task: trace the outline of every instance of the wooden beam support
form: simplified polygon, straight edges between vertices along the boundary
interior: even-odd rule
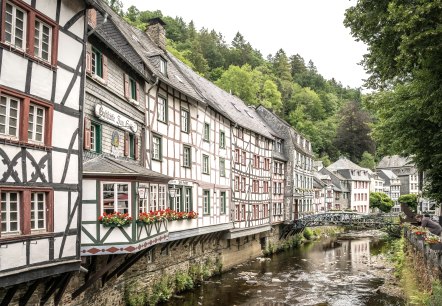
[[[108,265],[104,266],[101,270],[97,271],[94,275],[90,276],[88,280],[82,286],[72,293],[72,299],[74,299],[77,297],[89,287],[97,280],[103,276],[106,272],[113,268],[113,267],[117,262],[119,259],[119,257],[115,257]]]
[[[14,285],[13,287],[9,288],[0,305],[1,306],[5,306],[9,305],[10,302],[14,296],[18,288],[18,285]]]
[[[60,302],[72,276],[72,273],[66,273],[62,280],[61,281],[59,288],[60,286],[60,288],[54,297],[54,304],[57,306],[61,303]]]
[[[19,306],[23,306],[27,305],[28,302],[34,292],[38,286],[41,282],[42,279],[38,279],[32,283],[28,288],[25,294],[20,298],[19,302]]]
[[[146,255],[147,253],[151,251],[153,247],[150,247],[140,252],[135,254],[132,256],[116,269],[109,275],[109,278],[113,277],[116,274],[118,278],[120,276],[132,266],[140,259]]]
[[[47,282],[44,294],[40,300],[40,304],[41,306],[45,304],[49,299],[50,297],[56,290],[60,284],[61,281],[64,275],[60,275],[62,276],[52,278],[51,280]]]

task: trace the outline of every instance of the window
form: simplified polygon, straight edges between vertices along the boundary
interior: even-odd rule
[[[238,163],[240,162],[240,151],[239,149],[235,149],[235,162]]]
[[[90,148],[92,152],[93,151],[97,153],[101,153],[101,127],[99,124],[95,123],[92,122],[91,125],[90,134],[91,144]]]
[[[203,190],[203,213],[206,214],[210,214],[210,190]]]
[[[242,151],[241,159],[241,163],[242,165],[246,165],[247,154],[246,151]]]
[[[241,177],[241,191],[245,192],[246,188],[246,179],[245,177]]]
[[[181,109],[181,131],[187,133],[189,133],[190,127],[190,115],[189,111],[185,109]]]
[[[53,231],[52,225],[53,223],[53,191],[46,188],[40,188],[36,190],[25,188],[15,188],[2,187],[0,194],[1,232],[1,236],[28,235],[38,232],[47,231]]]
[[[279,139],[277,142],[276,140],[276,151],[278,152],[282,152],[282,143]]]
[[[171,198],[171,209],[179,212],[179,211],[183,210],[181,208],[181,204],[182,196],[181,198],[182,192],[181,194],[182,190],[181,188],[176,188],[174,197]]]
[[[259,181],[257,180],[253,180],[252,184],[253,188],[253,192],[256,193],[260,192],[259,191]]]
[[[263,191],[264,193],[268,193],[269,192],[269,188],[268,181],[264,181],[263,184]]]
[[[239,139],[243,139],[243,129],[240,127],[238,127],[237,130],[237,136]]]
[[[225,133],[224,131],[220,131],[220,138],[219,142],[220,142],[219,144],[220,148],[225,148]]]
[[[20,230],[19,226],[20,224],[20,194],[17,192],[1,192],[1,234],[10,233],[18,233]]]
[[[265,158],[264,163],[264,169],[266,170],[270,170],[270,160],[269,158]]]
[[[226,196],[226,192],[220,192],[220,203],[221,207],[220,208],[220,212],[221,214],[225,214],[226,212],[226,200],[227,200]]]
[[[2,95],[0,102],[0,134],[8,136],[12,136],[14,138],[18,138],[19,122],[19,107],[20,103],[18,99],[7,96]]]
[[[0,137],[4,137],[24,143],[30,142],[34,144],[49,146],[51,145],[51,139],[52,119],[53,106],[46,102],[40,101],[8,89],[4,89],[0,87]],[[25,119],[25,114],[28,114]]]
[[[45,193],[43,192],[35,192],[31,193],[31,230],[42,230],[46,229],[46,208]]]
[[[191,166],[191,147],[185,146],[183,146],[183,167],[190,168]]]
[[[138,97],[137,96],[137,84],[135,80],[131,78],[129,78],[130,94],[130,98],[133,100],[137,101]]]
[[[152,159],[157,160],[161,160],[162,158],[162,141],[161,137],[157,136],[153,136],[153,140],[152,151]]]
[[[208,123],[204,123],[203,140],[206,141],[210,141],[210,124]]]
[[[11,4],[7,2],[6,5],[5,31],[5,42],[6,42],[20,49],[24,50],[26,46],[26,36],[27,20],[27,16],[26,12]]]
[[[159,209],[158,194],[158,185],[150,185],[150,201],[149,210],[151,211],[155,211]]]
[[[234,189],[235,191],[239,191],[240,189],[240,180],[239,176],[235,176],[234,181]]]
[[[35,21],[34,45],[34,54],[35,56],[44,60],[48,62],[51,60],[51,53],[52,31],[52,27],[41,21],[37,19]]]
[[[104,183],[102,186],[102,200],[103,212],[108,214],[113,212],[126,213],[130,213],[130,208],[129,201],[130,197],[129,190],[129,183]]]
[[[135,135],[133,134],[129,134],[129,156],[130,158],[135,159],[135,149],[136,151],[135,144]]]
[[[93,48],[92,51],[92,74],[93,74],[101,78],[103,78],[103,57],[102,53],[97,50],[98,49]]]
[[[254,155],[254,168],[259,169],[260,167],[260,156],[258,155]]]
[[[192,189],[190,188],[184,188],[185,192],[184,193],[184,211],[188,212],[192,210]]]
[[[157,112],[158,120],[164,122],[168,121],[167,120],[167,102],[165,98],[159,96],[158,99],[158,108]]]
[[[203,161],[202,168],[202,173],[205,174],[209,174],[210,172],[209,156],[203,154],[202,163]]]
[[[220,158],[219,163],[219,167],[220,175],[221,177],[225,177],[225,160],[224,158]]]
[[[164,75],[168,74],[167,73],[167,63],[164,59],[160,58],[159,62],[159,66],[160,72]]]

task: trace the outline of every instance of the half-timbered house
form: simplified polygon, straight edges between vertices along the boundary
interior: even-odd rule
[[[29,284],[24,294],[18,297],[21,304],[25,304],[39,284],[46,285],[41,299],[43,303],[57,290],[55,302],[59,300],[72,272],[80,270],[80,233],[79,229],[81,192],[80,180],[81,174],[82,110],[85,64],[84,60],[86,29],[85,16],[86,0],[57,1],[45,0],[2,0],[0,7],[1,20],[0,63],[0,202],[1,220],[0,247],[0,285],[7,293],[2,295],[2,304],[7,305],[14,297],[19,284]]]
[[[297,219],[300,215],[313,210],[313,156],[311,144],[308,140],[296,131],[286,122],[271,111],[262,106],[257,106],[257,112],[261,117],[272,129],[278,133],[279,139],[276,139],[274,153],[274,179],[276,182],[280,181],[285,183],[283,195],[272,200],[274,206],[276,199],[283,199],[284,220],[289,222]],[[283,175],[278,173],[285,167]]]

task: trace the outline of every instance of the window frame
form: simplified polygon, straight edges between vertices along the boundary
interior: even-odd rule
[[[157,112],[157,120],[161,122],[166,123],[168,122],[168,102],[166,98],[160,95],[158,95],[157,98],[157,103],[158,107]],[[161,105],[160,103],[160,99],[163,103]],[[160,113],[160,105],[162,110]],[[160,114],[162,115],[160,119]]]
[[[226,146],[225,141],[225,133],[224,131],[220,131],[219,147],[223,149],[225,149]]]
[[[95,77],[103,78],[103,73],[104,69],[103,64],[103,53],[94,47],[92,47],[91,56],[91,71],[92,75],[97,76]],[[95,61],[95,65],[94,63]]]
[[[226,176],[225,159],[220,157],[219,160],[219,169],[220,177],[224,177]]]
[[[0,229],[0,241],[11,240],[28,240],[30,235],[52,234],[54,231],[54,191],[52,188],[42,187],[24,187],[6,186],[4,187],[0,187],[0,204],[2,201],[2,194],[7,193],[18,193],[19,200],[18,201],[18,209],[19,213],[18,218],[18,230],[13,232],[1,232],[1,226]],[[45,223],[44,228],[36,229],[31,229],[31,201],[32,193],[44,193],[44,213]],[[3,205],[0,205],[0,214],[2,213],[1,209]]]
[[[203,141],[210,142],[210,123],[204,122],[203,133]]]
[[[190,112],[189,110],[185,108],[181,108],[180,113],[181,123],[180,121],[181,128],[181,132],[188,133],[190,132]]]
[[[205,174],[209,175],[210,173],[210,159],[209,155],[203,154],[202,157],[202,173]]]
[[[167,74],[167,61],[161,57],[159,57],[159,69],[160,73],[166,76]]]
[[[52,38],[53,28],[48,24],[44,21],[43,21],[39,18],[35,18],[34,29],[35,32],[36,24],[38,22],[40,23],[40,27],[39,31],[41,35],[39,37],[39,43],[38,48],[39,46],[39,52],[37,56],[35,53],[36,50],[35,45],[35,34],[34,37],[34,56],[40,59],[49,63],[51,62],[52,50]],[[48,50],[48,59],[43,58],[42,54],[43,52],[43,35],[42,30],[45,25],[49,29]]]
[[[129,76],[129,98],[134,101],[138,101],[137,88],[137,83],[135,79]]]
[[[113,210],[111,213],[115,211],[116,212],[121,212],[119,211],[118,190],[118,186],[121,185],[127,185],[127,213],[130,217],[131,216],[132,210],[132,186],[131,182],[127,181],[101,181],[100,184],[100,213],[103,214],[110,209],[106,209],[104,203],[104,184],[109,185],[113,184],[113,191],[114,195]],[[124,213],[126,212],[122,212],[120,213]]]
[[[225,191],[221,191],[220,194],[220,214],[226,214],[227,212],[227,192]]]
[[[210,215],[210,189],[204,189],[203,192],[203,215]]]
[[[152,149],[151,156],[152,160],[161,161],[162,161],[162,138],[160,135],[154,134],[152,136]],[[154,141],[156,139],[158,139],[158,157],[155,153],[155,147],[156,145]]]
[[[17,91],[5,88],[0,85],[0,97],[4,96],[15,99],[19,101],[18,126],[18,135],[13,137],[5,134],[0,134],[0,139],[7,139],[14,142],[35,147],[51,147],[52,143],[52,135],[53,117],[54,105],[49,102],[44,101]],[[29,120],[28,118],[31,104],[44,109],[44,123],[43,138],[42,142],[30,140],[28,137]]]
[[[191,146],[185,145],[183,145],[183,161],[182,166],[186,168],[191,168],[191,163],[192,153]],[[186,162],[186,151],[188,151],[188,153],[187,164]]]
[[[2,1],[1,9],[1,13],[3,17],[1,21],[1,34],[0,32],[1,43],[9,47],[14,52],[25,55],[27,57],[44,65],[55,67],[57,66],[58,49],[59,25],[49,17],[43,14],[28,4],[23,1],[13,0]],[[7,3],[20,10],[25,13],[23,24],[23,41],[22,48],[15,47],[15,45],[6,41],[6,5]],[[38,57],[34,55],[35,33],[35,21],[37,20],[44,23],[51,29],[50,45],[50,55],[48,60]]]
[[[91,120],[91,133],[90,137],[91,137],[91,142],[90,151],[97,153],[101,153],[102,152],[101,141],[101,133],[102,125],[97,122]],[[93,129],[95,129],[95,132],[93,132]],[[92,140],[92,139],[94,139],[94,143]]]

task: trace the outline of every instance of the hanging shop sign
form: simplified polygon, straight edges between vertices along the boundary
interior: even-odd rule
[[[138,129],[137,123],[127,117],[122,115],[111,109],[101,104],[96,104],[95,109],[95,114],[99,119],[109,123],[122,129],[126,130],[130,132],[136,133]]]

